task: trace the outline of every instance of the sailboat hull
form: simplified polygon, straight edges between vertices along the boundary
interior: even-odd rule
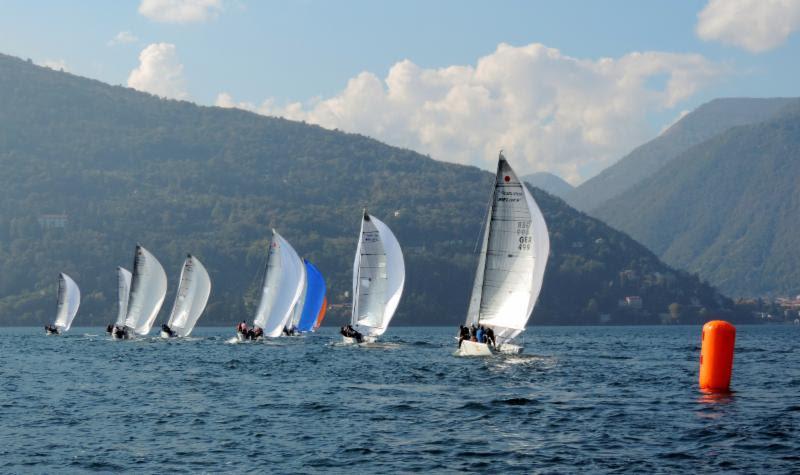
[[[461,344],[457,353],[460,356],[490,356],[494,353],[487,343],[481,343],[465,340]]]

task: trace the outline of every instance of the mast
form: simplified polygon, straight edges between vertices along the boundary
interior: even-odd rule
[[[361,226],[358,241],[356,255],[356,259],[354,267],[353,294],[353,302],[351,310],[351,325],[356,325],[358,320],[358,301],[360,285],[361,249],[361,245],[363,238],[364,222],[369,220],[369,216],[367,212],[367,208],[363,208]]]

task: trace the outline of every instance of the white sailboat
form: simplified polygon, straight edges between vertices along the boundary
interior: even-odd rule
[[[175,300],[166,328],[162,328],[160,335],[164,338],[189,336],[206,307],[211,289],[211,282],[208,272],[199,260],[192,255],[188,255],[182,268],[179,284]]]
[[[261,296],[253,322],[254,328],[260,329],[265,337],[277,337],[281,335],[291,317],[305,286],[305,267],[302,261],[291,245],[273,229],[273,234],[265,270]],[[246,339],[245,335],[237,333],[239,340]]]
[[[400,244],[388,226],[378,219],[368,214],[365,209],[362,218],[361,229],[355,257],[353,273],[353,299],[351,321],[351,327],[362,336],[364,342],[373,342],[385,332],[399,304],[404,286],[405,276],[404,260]],[[356,343],[356,338],[344,336],[344,343]]]
[[[163,267],[154,255],[138,244],[135,252],[134,268],[130,288],[130,293],[124,325],[124,334],[127,339],[135,335],[148,335],[165,298],[167,289],[167,277]]]
[[[57,314],[53,325],[49,325],[45,327],[47,334],[60,334],[69,330],[80,305],[80,291],[74,280],[64,273],[60,273],[59,280],[57,303]]]
[[[492,197],[485,226],[482,245],[466,320],[467,327],[474,325],[491,328],[495,334],[496,350],[507,353],[519,353],[523,348],[512,341],[524,330],[540,293],[549,252],[549,235],[544,218],[538,206],[526,187],[519,179],[501,152],[499,159]],[[488,344],[465,340],[460,343],[459,355],[489,355],[492,350]]]
[[[118,285],[118,314],[115,323],[111,325],[107,328],[107,332],[111,334],[111,336],[116,338],[118,334],[122,336],[122,331],[124,327],[127,314],[127,310],[132,276],[131,272],[126,269],[121,267],[117,267]]]

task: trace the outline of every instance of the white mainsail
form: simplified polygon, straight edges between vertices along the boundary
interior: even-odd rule
[[[60,273],[59,278],[58,297],[57,314],[54,325],[61,332],[65,332],[69,330],[80,305],[80,291],[74,280],[64,273]]]
[[[208,272],[199,260],[192,255],[188,255],[181,272],[180,280],[175,300],[167,325],[180,337],[185,337],[190,334],[206,306],[211,290],[211,282]]]
[[[385,332],[399,304],[405,282],[405,270],[402,250],[395,236],[385,224],[365,211],[363,215],[360,235],[354,262],[353,277],[353,305],[351,323],[358,331],[367,336],[380,336]]]
[[[544,218],[537,204],[525,186],[518,178],[501,153],[495,180],[494,189],[485,227],[482,246],[466,321],[468,325],[479,324],[493,327],[498,345],[515,337],[524,330],[540,293],[549,252],[549,236]]]
[[[136,334],[143,335],[148,334],[162,305],[166,295],[167,287],[167,277],[163,267],[155,257],[155,256],[140,245],[137,245],[134,263],[134,268],[130,290],[130,294],[125,322],[125,326],[133,330]]]
[[[267,260],[265,275],[262,290],[262,295],[256,313],[253,324],[263,330],[264,336],[273,337],[280,336],[298,301],[305,285],[305,267],[302,261],[290,244],[273,229],[273,235]]]
[[[115,324],[118,327],[123,327],[125,323],[129,298],[132,275],[130,271],[121,267],[117,267],[118,281],[118,315]]]

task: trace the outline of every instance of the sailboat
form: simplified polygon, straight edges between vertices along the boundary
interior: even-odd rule
[[[207,270],[197,258],[189,254],[183,264],[176,296],[168,322],[162,329],[160,335],[164,338],[189,336],[206,307],[211,289],[211,281]]]
[[[263,332],[263,336],[272,337],[280,336],[290,319],[305,286],[305,267],[302,261],[290,244],[273,229],[273,233],[266,265],[261,295],[253,323],[254,328]],[[241,341],[248,337],[237,331],[237,338]]]
[[[80,291],[74,280],[64,273],[60,273],[57,300],[57,312],[54,324],[45,327],[46,334],[60,334],[69,330],[80,305]]]
[[[106,332],[112,335],[112,337],[123,330],[127,313],[127,307],[129,298],[132,275],[131,272],[126,269],[121,267],[117,267],[118,287],[118,314],[115,323],[108,326]]]
[[[303,311],[307,293],[308,284],[307,277],[308,272],[304,263],[303,265],[304,277],[301,286],[301,293],[293,308],[289,318],[284,326],[283,333],[287,336],[295,336],[299,334],[297,328]]]
[[[140,245],[136,245],[134,268],[130,287],[130,291],[123,331],[114,334],[123,338],[131,338],[135,335],[148,335],[165,298],[167,289],[167,277],[163,267],[153,254]]]
[[[466,326],[482,326],[493,330],[495,337],[495,350],[505,353],[519,353],[523,348],[513,341],[525,328],[540,293],[549,252],[549,236],[544,218],[536,202],[500,152],[493,191],[483,235],[482,245],[466,320]],[[486,343],[465,340],[461,341],[458,354],[465,356],[490,355],[493,349]]]
[[[356,343],[360,340],[369,343],[375,342],[386,330],[400,302],[405,280],[405,269],[402,251],[398,241],[387,225],[364,210],[358,244],[355,256],[353,275],[353,299],[351,321],[350,325],[356,333],[355,337],[343,335],[344,342],[350,344]]]
[[[304,259],[304,263],[306,271],[306,282],[304,299],[302,301],[302,311],[295,325],[293,326],[295,331],[302,333],[314,331],[320,326],[316,322],[321,321],[320,314],[324,315],[324,306],[325,302],[326,286],[324,278],[319,270],[308,260]]]

